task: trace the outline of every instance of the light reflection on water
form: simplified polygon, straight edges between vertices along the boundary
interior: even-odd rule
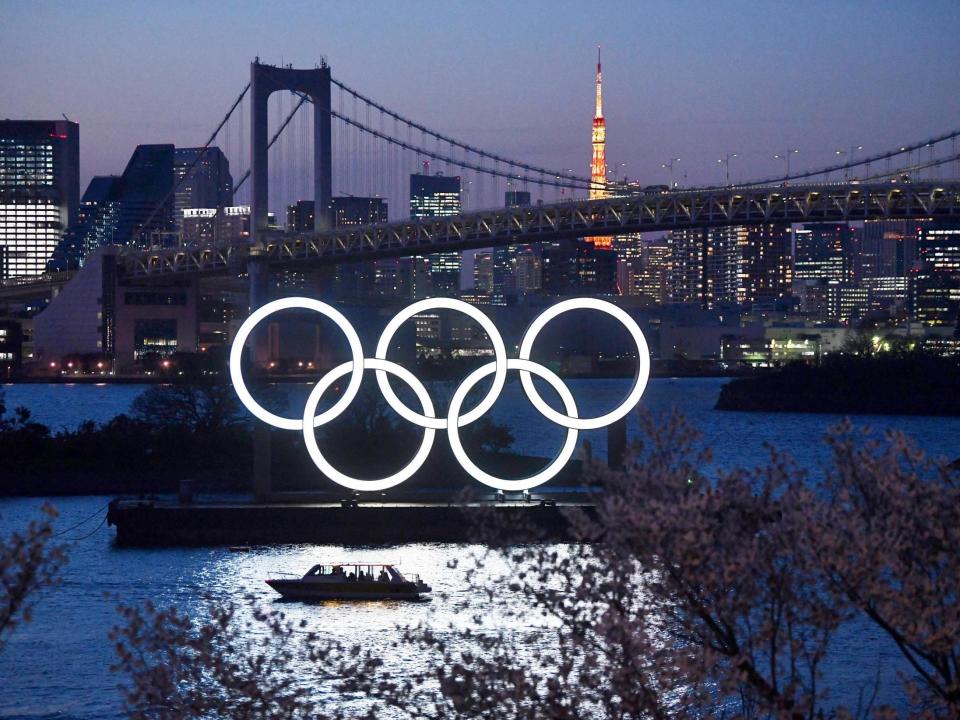
[[[429,659],[412,648],[394,647],[398,627],[426,623],[440,631],[449,624],[462,628],[472,623],[472,611],[479,608],[487,622],[514,635],[533,657],[550,643],[539,616],[527,617],[520,599],[501,582],[494,586],[494,603],[464,582],[464,570],[475,547],[435,544],[372,548],[293,545],[254,549],[251,553],[231,553],[224,549],[119,549],[112,546],[113,530],[105,527],[72,548],[61,586],[45,595],[32,624],[18,630],[0,655],[0,715],[24,717],[105,718],[118,716],[120,702],[116,687],[119,679],[107,670],[115,659],[106,634],[117,621],[116,603],[138,604],[150,599],[160,605],[174,604],[196,616],[204,593],[235,599],[251,593],[261,602],[275,607],[276,594],[262,581],[276,571],[302,573],[313,563],[358,560],[400,561],[406,571],[419,573],[433,586],[435,598],[427,603],[374,602],[279,605],[295,623],[304,618],[311,629],[379,652],[403,669],[424,669]],[[801,465],[814,473],[829,457],[821,436],[840,416],[719,412],[712,409],[723,379],[652,380],[641,404],[656,413],[678,406],[714,449],[715,467],[752,466],[764,461],[763,443],[769,442],[793,454]],[[27,385],[4,388],[8,407],[27,404],[37,420],[55,428],[75,426],[85,418],[103,421],[126,409],[143,386]],[[896,698],[897,653],[871,627],[850,627],[837,639],[830,671],[838,694],[846,695],[883,669],[885,692]],[[493,419],[510,425],[520,451],[551,455],[562,441],[562,431],[546,423],[527,403],[517,382],[509,384],[492,412]],[[857,423],[904,430],[934,455],[960,456],[960,418],[880,417],[856,417]],[[625,394],[629,384],[622,380],[568,381],[583,416],[605,413]],[[110,498],[79,497],[55,499],[62,513],[57,525],[64,529],[96,514]],[[36,516],[39,499],[0,499],[0,533],[5,534]],[[582,434],[591,439],[598,456],[606,446],[603,431]],[[100,515],[66,536],[74,539],[94,529]],[[636,437],[640,423],[631,416],[627,433]],[[306,393],[309,388],[292,385],[291,394]],[[459,561],[457,569],[447,569],[451,560]],[[491,566],[489,579],[499,573]]]

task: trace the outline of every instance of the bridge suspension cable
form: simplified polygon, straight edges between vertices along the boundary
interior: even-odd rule
[[[303,105],[311,99],[306,95],[300,95],[300,100],[286,117],[270,140],[267,145],[268,150],[274,145],[299,109]],[[234,196],[240,188],[249,177],[252,169],[248,168],[244,173],[240,179],[234,186],[233,191]]]
[[[460,143],[407,120],[358,94],[330,78],[333,82],[357,99],[420,132],[435,138],[438,142],[442,141],[494,161],[494,167],[490,168],[453,157],[391,136],[331,108],[319,108],[321,112],[325,112],[365,133],[406,150],[468,170],[512,180],[577,190],[588,190],[591,186],[591,180],[568,176],[549,170],[514,162]],[[277,77],[277,82],[299,98],[302,102],[309,102],[318,108],[312,97],[292,88]],[[498,165],[502,162],[511,167],[519,167],[537,175],[520,175],[500,170]],[[292,112],[280,129],[282,131],[293,115]]]
[[[395,112],[348,86],[335,78],[331,77],[331,82],[354,97],[399,122],[424,134],[475,155],[540,175],[552,177],[562,177],[564,173],[513,160],[462,142],[456,139],[433,130]],[[589,177],[567,176],[569,180],[583,185],[583,189],[590,189],[592,182]],[[504,175],[504,177],[520,177],[518,176]],[[576,187],[571,184],[563,187]]]
[[[221,130],[226,124],[249,90],[251,85],[247,83],[224,117],[201,148],[196,157],[178,181],[174,183],[161,202],[157,204],[144,222],[139,224],[131,236],[131,241],[150,224],[160,209],[166,205],[180,187],[190,176],[193,170],[206,155],[206,151],[216,138]]]
[[[452,143],[465,150],[494,160],[494,167],[487,167],[454,157],[396,138],[331,108],[319,108],[319,110],[328,114],[363,132],[401,148],[438,161],[484,174],[525,182],[561,188],[587,190],[591,185],[590,179],[581,179],[546,170],[520,164],[486,153],[478,152],[469,146],[457,143]],[[502,162],[508,163],[509,167],[528,168],[528,172],[539,173],[536,175],[522,175],[500,170],[498,164]],[[300,106],[307,101],[318,107],[312,97],[286,86],[290,92],[301,98]],[[408,122],[408,125],[443,142],[450,142],[447,138]],[[283,129],[294,113],[290,114],[278,133]],[[394,117],[404,123],[403,118]]]
[[[857,179],[864,182],[867,181],[892,177],[892,175],[907,174],[920,170],[941,166],[953,162],[960,161],[960,153],[955,153],[947,157],[907,166],[877,174]]]
[[[950,132],[892,150],[865,157],[857,160],[823,167],[817,169],[745,182],[733,183],[737,187],[746,187],[779,184],[793,180],[804,179],[839,171],[869,165],[873,163],[906,154],[950,140],[960,137],[960,128]],[[909,168],[897,168],[870,178],[886,177],[906,171]]]

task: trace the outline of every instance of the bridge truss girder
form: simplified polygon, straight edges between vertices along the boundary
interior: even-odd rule
[[[277,265],[345,262],[512,244],[523,244],[569,238],[723,226],[747,226],[770,223],[849,222],[870,219],[936,218],[960,219],[960,180],[916,183],[863,185],[835,184],[668,192],[475,212],[444,218],[430,218],[362,227],[340,228],[320,233],[289,234],[275,231],[267,233],[254,245],[242,242],[192,248],[128,249],[121,254],[125,274],[144,277],[174,273],[209,273],[242,271],[248,258],[255,257]]]

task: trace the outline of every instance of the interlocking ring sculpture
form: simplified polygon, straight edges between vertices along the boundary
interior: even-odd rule
[[[507,358],[504,342],[493,322],[476,307],[457,299],[431,298],[411,304],[391,319],[380,338],[373,358],[365,358],[357,331],[335,307],[314,299],[293,296],[271,302],[254,311],[240,327],[232,345],[229,364],[232,382],[241,402],[257,419],[277,428],[302,431],[308,453],[315,464],[330,480],[357,491],[379,491],[401,484],[419,470],[430,453],[437,430],[446,430],[453,454],[465,471],[479,482],[502,491],[524,491],[542,484],[558,474],[574,453],[579,431],[603,428],[626,416],[638,404],[649,378],[650,364],[648,347],[640,327],[626,312],[610,302],[585,297],[562,301],[544,311],[531,323],[520,344],[518,359]],[[345,335],[353,358],[325,373],[310,392],[301,417],[289,418],[271,413],[252,398],[241,373],[243,347],[255,326],[270,315],[286,309],[311,310],[333,321]],[[556,374],[530,359],[537,336],[549,322],[566,312],[584,309],[609,314],[625,326],[636,346],[638,362],[633,387],[621,404],[607,414],[592,418],[580,418],[571,392]],[[424,430],[423,439],[414,457],[403,469],[386,478],[368,480],[351,477],[334,468],[319,449],[314,430],[338,417],[358,394],[364,370],[375,370],[378,385],[387,403],[398,415]],[[386,359],[391,340],[405,321],[422,312],[441,309],[460,311],[476,321],[487,334],[493,346],[494,360],[468,374],[453,395],[446,417],[438,417],[426,388],[409,370]],[[548,466],[532,476],[520,479],[502,479],[485,472],[469,458],[461,442],[459,429],[477,420],[494,405],[505,385],[507,370],[518,370],[526,397],[542,415],[568,431],[562,449]],[[393,375],[410,386],[421,407],[420,413],[404,404],[390,386],[388,375]],[[545,380],[559,395],[566,414],[554,410],[539,394],[533,381],[533,374]],[[464,413],[463,405],[470,391],[487,375],[493,375],[493,385],[476,407]],[[337,380],[349,376],[343,395],[330,408],[316,414],[321,398]]]

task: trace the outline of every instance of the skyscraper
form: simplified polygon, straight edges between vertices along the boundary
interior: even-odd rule
[[[669,297],[670,248],[665,238],[641,240],[637,247],[628,246],[623,254],[618,249],[618,283],[621,294],[631,296],[644,296],[657,305],[667,302]]]
[[[0,120],[0,247],[3,257],[0,279],[37,276],[43,272],[67,229],[76,219],[79,201],[79,125],[69,121],[20,121]]]
[[[377,265],[384,263],[394,265],[391,275],[395,280],[397,259],[374,261],[360,261],[337,264],[334,269],[335,297],[344,298],[366,299],[376,294]],[[388,222],[388,205],[381,197],[335,197],[331,199],[331,210],[334,227],[360,226]],[[300,201],[299,205],[309,202],[310,212],[300,214],[297,227],[312,232],[314,228],[314,223],[312,211],[313,201]],[[288,208],[288,229],[290,224]]]
[[[610,248],[598,248],[590,242],[563,240],[555,243],[545,244],[542,250],[541,279],[542,289],[550,295],[560,296],[584,293],[601,294],[615,294],[617,287],[617,256]]]
[[[496,247],[492,251],[492,287],[490,300],[491,304],[498,305],[508,304],[510,298],[522,293],[518,288],[517,259],[521,254],[534,252],[531,245],[508,245]],[[531,205],[531,194],[527,191],[505,191],[505,208]],[[533,271],[529,261],[525,261],[528,273]],[[537,278],[535,287],[539,288],[539,278]],[[539,269],[539,258],[536,265]]]
[[[93,178],[84,195],[84,223],[70,233],[69,244],[85,256],[106,244],[124,245],[133,242],[164,242],[173,237],[175,225],[173,188],[174,184],[174,146],[169,144],[137,146],[122,176],[102,176]]]
[[[891,277],[906,277],[916,260],[917,240],[921,229],[929,224],[930,220],[907,220],[869,219],[864,221],[863,231],[862,254],[863,277],[868,278]]]
[[[456,215],[461,213],[460,176],[410,174],[410,200],[411,218],[415,219]],[[429,255],[432,291],[437,294],[454,294],[460,289],[461,252],[455,251]]]
[[[738,243],[738,227],[718,227],[701,229],[678,230],[668,233],[668,244],[670,248],[670,298],[672,302],[696,303],[705,308],[713,308],[720,305],[737,303],[738,299],[740,257]]]
[[[703,230],[671,230],[666,236],[670,252],[669,285],[669,301],[675,303],[702,303],[703,288],[704,248]]]
[[[913,313],[916,321],[929,326],[956,326],[960,317],[960,223],[937,223],[922,228],[917,241],[918,266],[915,270],[912,278],[913,290]]]
[[[607,167],[605,157],[605,120],[602,108],[602,69],[600,59],[600,50],[598,46],[598,58],[596,80],[595,113],[592,124],[592,147],[590,199],[601,199],[607,197],[606,180]],[[596,246],[608,248],[612,245],[609,237],[598,236],[586,239]]]
[[[174,214],[178,231],[182,227],[183,209],[203,208],[207,209],[233,206],[233,182],[227,158],[217,146],[205,148],[176,148],[174,152],[174,182],[176,186],[174,201]]]
[[[790,294],[793,278],[793,269],[791,232],[790,225],[771,223],[747,228],[737,228],[737,232],[740,260],[739,283],[737,296],[738,302],[750,304],[773,302]]]
[[[379,224],[388,222],[388,205],[381,197],[359,197],[349,196],[347,197],[334,197],[331,201],[331,206],[334,227],[357,226],[372,224]],[[308,230],[313,231],[312,223]]]
[[[794,277],[798,280],[821,280],[839,282],[846,282],[853,279],[853,266],[850,248],[852,244],[852,232],[850,227],[843,223],[808,223],[795,232],[795,254]]]
[[[286,215],[286,230],[289,232],[312,232],[314,228],[314,201],[310,200],[299,200],[294,203],[287,206]]]
[[[490,251],[481,251],[476,253],[474,257],[473,278],[473,285],[475,294],[492,295],[494,291],[494,276],[495,272],[494,259],[494,253]]]

